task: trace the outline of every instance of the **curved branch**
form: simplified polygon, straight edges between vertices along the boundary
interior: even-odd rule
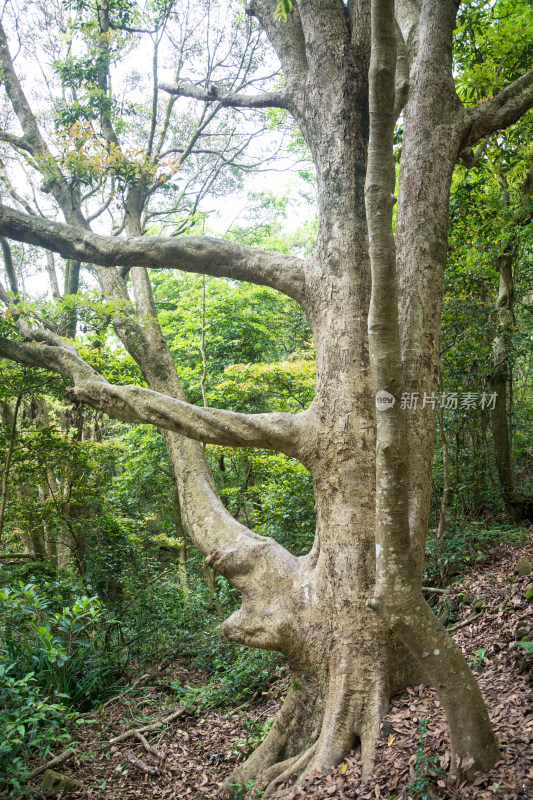
[[[83,402],[105,412],[115,418],[128,422],[151,424],[201,442],[234,447],[256,447],[280,451],[290,456],[295,456],[295,415],[284,413],[244,414],[213,408],[204,408],[190,404],[142,387],[112,385],[102,381],[78,381],[69,394],[72,399]]]
[[[157,237],[135,237],[121,238],[100,235],[68,225],[25,214],[0,204],[0,235],[42,247],[60,253],[63,257],[107,267],[144,267],[156,269],[180,269],[184,271],[248,281],[261,285],[266,285],[285,293],[302,304],[305,299],[304,261],[296,257],[264,251],[229,241],[204,236],[171,238]]]
[[[160,428],[178,433],[191,439],[207,443],[236,447],[257,447],[279,451],[291,456],[295,455],[297,442],[297,431],[303,414],[272,413],[248,415],[214,408],[203,408],[139,386],[118,386],[109,383],[80,357],[72,346],[53,333],[27,329],[24,334],[29,338],[33,335],[49,343],[43,345],[23,344],[0,337],[0,356],[31,366],[47,368],[59,373],[65,378],[74,381],[74,386],[67,391],[73,401],[83,402],[117,419],[128,422],[154,425]]]
[[[28,141],[24,138],[16,135],[4,130],[0,130],[0,140],[4,141],[19,149],[21,149],[33,155],[34,149]]]
[[[172,95],[177,96],[187,97],[206,102],[218,102],[221,106],[228,107],[261,109],[270,107],[288,109],[289,100],[284,92],[265,92],[252,95],[228,92],[213,85],[207,90],[189,81],[181,81],[176,84],[159,83],[159,88]]]
[[[486,102],[468,110],[469,128],[460,146],[460,151],[496,131],[507,127],[513,124],[529,109],[533,106],[533,69],[530,69],[522,76],[507,86],[498,94]]]

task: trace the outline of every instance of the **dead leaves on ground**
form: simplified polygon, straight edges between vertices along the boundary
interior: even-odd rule
[[[108,709],[99,729],[92,725],[81,729],[77,758],[63,770],[86,785],[83,800],[122,800],[137,798],[144,800],[219,800],[221,784],[233,768],[247,739],[246,717],[265,722],[278,709],[280,692],[273,691],[267,700],[244,714],[221,710],[178,720],[166,730],[149,736],[150,745],[161,757],[147,751],[139,740],[99,749],[102,742],[123,731],[130,725],[140,726],[139,713],[150,716],[148,723],[163,715],[162,704],[169,714],[168,694],[154,686],[145,690],[143,701],[127,698]],[[512,572],[519,556],[533,557],[533,543],[517,549],[504,549],[483,576],[473,573],[449,593],[455,604],[466,591],[484,603],[481,618],[455,631],[454,638],[473,665],[502,750],[502,759],[489,775],[480,775],[471,783],[448,785],[445,773],[429,774],[426,784],[427,797],[437,800],[527,800],[533,796],[533,657],[516,643],[526,631],[533,638],[533,602],[526,602],[526,592],[533,584],[532,576],[517,577]],[[375,767],[370,780],[362,788],[360,760],[357,751],[329,775],[318,774],[290,794],[289,799],[325,800],[332,797],[338,800],[409,800],[421,750],[429,764],[438,759],[442,771],[449,767],[447,726],[441,705],[433,691],[421,685],[405,692],[403,697],[395,698],[382,726],[382,736],[377,747]],[[422,747],[418,741],[420,720],[426,719],[427,730]],[[472,608],[463,606],[462,619],[467,620]],[[183,679],[184,667],[175,667]]]

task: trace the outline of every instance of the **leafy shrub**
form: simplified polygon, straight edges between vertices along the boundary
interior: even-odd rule
[[[440,540],[436,538],[433,531],[428,538],[426,548],[425,582],[429,584],[438,584],[444,582],[453,575],[457,575],[467,569],[475,563],[480,562],[490,557],[501,544],[521,544],[526,536],[525,530],[506,524],[488,527],[482,522],[466,521],[462,523],[450,523]]]
[[[414,775],[409,785],[408,795],[415,800],[432,800],[433,795],[432,788],[433,779],[443,773],[438,755],[428,755],[425,743],[425,736],[427,732],[426,720],[422,718],[419,724],[419,733],[417,739],[417,746],[415,756],[414,771]]]
[[[18,677],[12,674],[17,671],[17,664],[14,662],[8,665],[0,664],[0,788],[3,786],[17,793],[21,790],[21,782],[29,775],[26,765],[26,757],[35,756],[46,758],[53,743],[66,740],[69,736],[64,725],[65,717],[65,709],[60,705],[47,702],[40,697],[40,690],[32,672]]]
[[[281,670],[281,658],[276,654],[268,651],[256,650],[227,643],[216,634],[202,649],[192,663],[193,667],[209,671],[208,681],[197,686],[175,684],[175,687],[183,703],[203,709],[227,705],[234,705],[241,701],[247,700],[257,692],[266,691],[272,682],[279,677]]]
[[[0,609],[3,621],[0,643],[6,660],[18,664],[18,674],[32,673],[42,692],[51,699],[57,698],[77,708],[88,708],[108,693],[119,680],[122,670],[117,649],[111,647],[99,600],[95,597],[80,596],[71,605],[62,607],[60,611],[53,611],[58,597],[50,598],[50,587],[47,583],[39,590],[34,584],[20,585],[0,590]]]

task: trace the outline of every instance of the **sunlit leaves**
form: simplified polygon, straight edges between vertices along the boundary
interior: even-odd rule
[[[289,0],[279,0],[279,1],[274,12],[274,20],[284,22],[288,19],[293,7],[293,3]]]
[[[454,51],[457,87],[461,99],[469,105],[485,101],[495,94],[530,68],[533,61],[533,8],[522,0],[468,0],[462,3],[458,16],[454,40]]]

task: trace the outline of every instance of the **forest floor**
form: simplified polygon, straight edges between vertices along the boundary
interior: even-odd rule
[[[533,798],[533,656],[516,643],[526,635],[533,639],[533,600],[526,601],[526,591],[533,586],[533,574],[518,576],[514,570],[521,556],[533,561],[533,540],[520,547],[501,548],[494,560],[468,573],[446,593],[444,602],[461,622],[471,618],[475,602],[482,601],[483,608],[479,615],[452,634],[472,665],[489,709],[503,757],[490,774],[478,777],[472,784],[447,785],[445,771],[449,761],[447,730],[442,708],[433,690],[421,685],[394,699],[389,714],[384,718],[374,771],[368,783],[362,788],[359,752],[355,751],[340,767],[326,775],[318,774],[290,795],[291,800],[303,797],[313,800],[358,798],[362,800],[388,799],[407,800],[451,799],[459,800],[520,799]],[[183,715],[162,729],[145,733],[146,742],[155,752],[148,752],[139,737],[113,744],[109,741],[123,732],[153,723],[177,709],[172,681],[197,683],[199,676],[188,672],[182,665],[163,668],[150,685],[115,700],[98,716],[87,716],[88,724],[77,726],[76,756],[57,770],[81,782],[87,788],[69,797],[87,800],[168,799],[214,800],[220,797],[220,786],[237,762],[258,741],[264,724],[279,708],[285,687],[282,682],[244,708],[215,710],[199,715]]]

